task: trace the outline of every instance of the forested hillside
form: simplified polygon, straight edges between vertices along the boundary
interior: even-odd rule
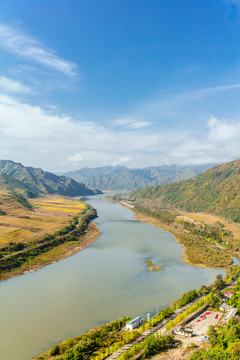
[[[142,190],[133,192],[131,195],[132,198],[158,199],[164,204],[169,204],[177,208],[192,211],[203,211],[220,214],[235,221],[240,222],[240,159],[234,161],[213,167],[193,179],[184,181],[176,182],[166,185],[160,186],[148,187]]]
[[[117,166],[115,167],[111,166],[95,168],[83,168],[79,170],[68,172],[63,174],[70,177],[77,181],[83,182],[91,188],[97,188],[103,190],[129,190],[140,189],[150,185],[160,185],[169,183],[174,181],[178,181],[193,178],[210,167],[210,165],[190,165],[188,166],[173,165],[169,166],[162,166],[150,167],[139,169],[130,169],[123,166]]]
[[[19,163],[14,162],[9,160],[0,160],[0,189],[13,190],[19,190],[27,196],[32,197],[39,196],[43,194],[55,194],[67,196],[71,196],[92,195],[100,192],[99,191],[90,189],[84,184],[82,184],[68,177],[64,176],[58,176],[52,173],[44,171],[40,168],[26,167]]]

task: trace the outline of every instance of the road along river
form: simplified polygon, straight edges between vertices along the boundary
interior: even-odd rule
[[[110,320],[126,315],[133,317],[140,315],[153,314],[170,304],[174,300],[180,297],[181,293],[213,282],[216,276],[225,272],[218,270],[197,268],[186,264],[181,260],[182,249],[171,234],[153,226],[135,221],[133,213],[120,205],[107,201],[101,196],[93,196],[85,200],[97,209],[99,217],[95,221],[101,232],[100,236],[97,241],[77,254],[38,271],[0,282],[0,360],[28,360],[35,355],[42,352],[61,340],[79,335],[87,330]],[[145,264],[145,260],[151,260],[154,265],[161,265],[162,270],[157,272],[150,272]]]

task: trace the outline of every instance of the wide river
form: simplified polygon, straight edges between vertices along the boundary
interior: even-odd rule
[[[0,360],[28,360],[32,357],[42,352],[63,339],[76,336],[95,326],[125,315],[133,317],[140,315],[146,316],[149,311],[152,315],[169,304],[174,300],[180,297],[181,293],[198,287],[202,284],[208,284],[214,281],[216,275],[224,272],[211,269],[201,269],[185,264],[181,259],[182,249],[171,234],[153,226],[135,221],[133,213],[129,210],[117,204],[111,203],[100,196],[96,196],[85,199],[97,209],[99,217],[95,221],[102,234],[97,241],[79,253],[66,259],[35,272],[0,282]],[[144,261],[149,259],[156,265],[161,265],[164,270],[157,272],[149,272]]]

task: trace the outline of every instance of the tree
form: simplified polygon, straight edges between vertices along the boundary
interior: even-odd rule
[[[207,334],[210,340],[211,347],[212,346],[213,346],[217,344],[217,332],[214,326],[210,325],[212,326],[209,326],[209,328]]]
[[[50,350],[50,356],[54,356],[59,354],[60,352],[60,350],[59,345],[54,345]]]
[[[64,360],[70,360],[74,359],[74,353],[69,349],[67,349],[64,356]]]
[[[216,288],[217,289],[221,289],[223,287],[224,283],[223,278],[221,274],[219,274],[218,276],[217,274],[216,281],[215,279],[214,285]]]

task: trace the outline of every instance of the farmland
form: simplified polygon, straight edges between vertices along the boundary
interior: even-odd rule
[[[1,210],[7,214],[0,217],[0,248],[9,244],[9,242],[20,243],[24,242],[35,241],[42,237],[46,233],[51,234],[69,224],[69,221],[74,215],[82,213],[86,206],[83,202],[75,200],[67,200],[63,198],[56,197],[40,198],[30,201],[33,206],[33,211],[27,209],[12,200],[0,194]]]
[[[99,232],[95,224],[88,225],[90,220],[94,215],[88,205],[78,199],[67,198],[52,196],[31,200],[30,208],[27,208],[14,197],[6,193],[2,192],[0,195],[0,208],[3,215],[0,216],[0,278],[3,279],[23,273],[27,271],[34,270],[53,262],[57,261],[82,249],[98,237]]]

